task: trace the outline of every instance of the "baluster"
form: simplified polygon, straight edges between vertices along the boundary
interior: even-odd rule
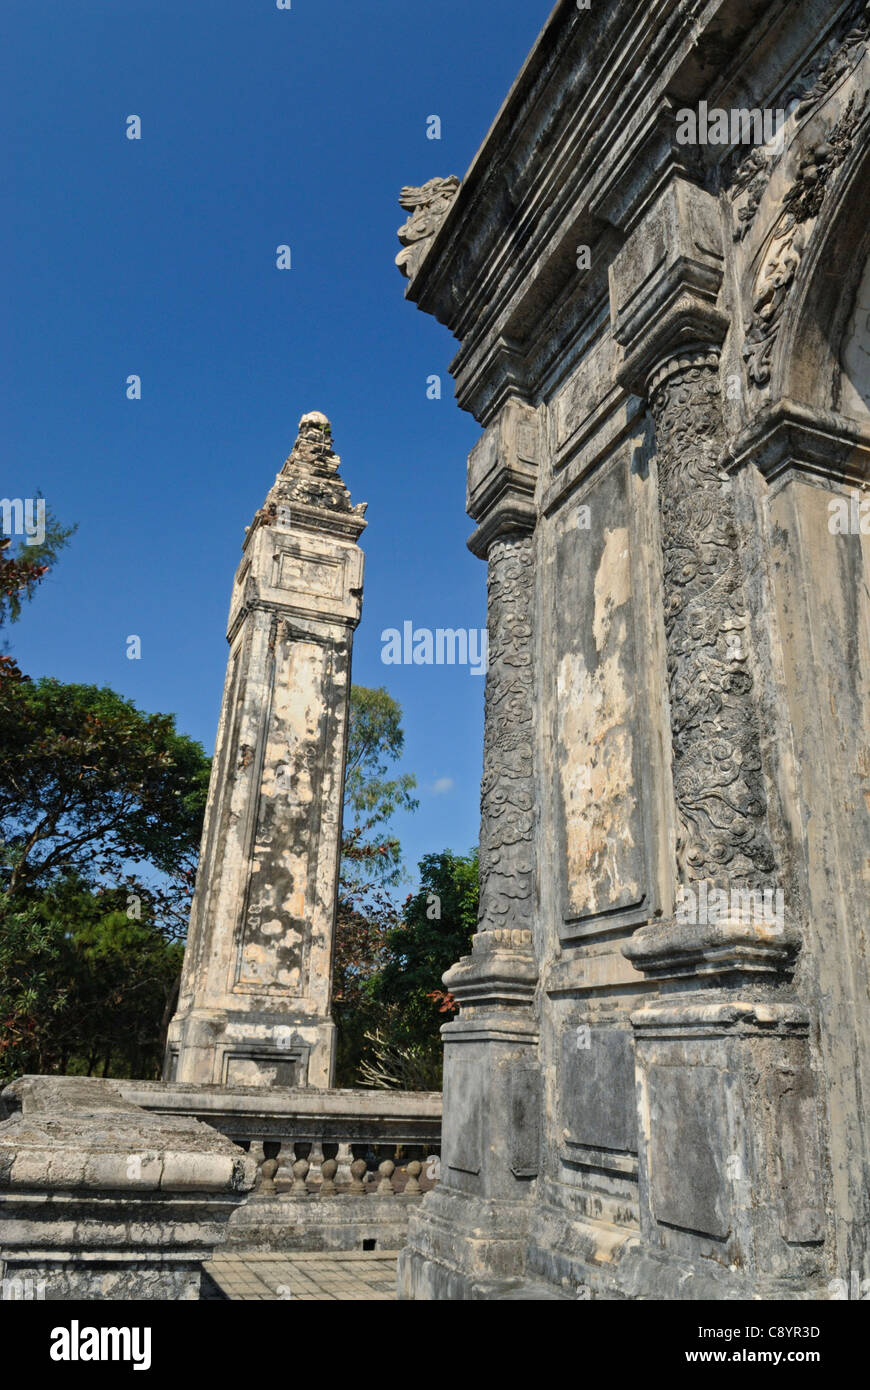
[[[255,1181],[253,1192],[257,1193],[261,1190],[262,1182],[262,1166],[265,1160],[264,1146],[262,1141],[251,1141],[247,1146],[247,1151],[250,1157],[253,1158],[257,1166],[257,1175]]]
[[[295,1162],[295,1146],[292,1141],[282,1142],[278,1157],[278,1167],[274,1182],[275,1191],[279,1193],[288,1192],[294,1188],[293,1166]]]
[[[368,1166],[365,1159],[359,1158],[353,1161],[350,1166],[351,1179],[350,1192],[356,1194],[366,1194],[366,1189],[365,1179],[368,1170]]]
[[[314,1138],[308,1158],[310,1166],[308,1182],[319,1188],[321,1181],[321,1170],[325,1157],[323,1150],[323,1143],[321,1138]]]
[[[276,1159],[265,1159],[259,1169],[259,1179],[256,1190],[259,1195],[275,1195],[276,1189],[274,1180],[280,1166]]]
[[[381,1180],[378,1185],[377,1190],[377,1195],[394,1195],[394,1191],[392,1177],[395,1171],[395,1163],[390,1159],[382,1161],[379,1165],[378,1170],[381,1176]]]
[[[421,1190],[419,1181],[419,1177],[422,1171],[422,1163],[418,1160],[413,1160],[407,1164],[407,1181],[404,1190],[405,1194],[410,1195],[420,1194]]]
[[[293,1180],[292,1187],[292,1192],[293,1196],[303,1196],[307,1195],[307,1187],[306,1178],[309,1172],[310,1166],[309,1160],[304,1158],[296,1161],[292,1167]]]
[[[339,1142],[336,1158],[338,1166],[336,1180],[337,1187],[345,1189],[350,1185],[351,1177],[351,1166],[353,1159],[351,1144],[347,1142]]]
[[[334,1159],[325,1159],[321,1166],[322,1181],[320,1188],[320,1193],[321,1197],[334,1195],[336,1191],[335,1177],[338,1167],[338,1162]]]

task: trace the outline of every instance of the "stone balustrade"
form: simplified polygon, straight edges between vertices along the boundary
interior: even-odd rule
[[[404,1244],[409,1214],[440,1177],[441,1095],[436,1093],[243,1087],[119,1080],[97,1084],[101,1094],[112,1092],[115,1106],[140,1117],[140,1123],[155,1129],[212,1134],[213,1146],[226,1167],[230,1155],[245,1168],[247,1187],[254,1186],[245,1201],[240,1191],[226,1225],[226,1247],[250,1250],[398,1249]],[[14,1117],[27,1097],[51,1090],[81,1105],[82,1098],[73,1078],[22,1078],[4,1091],[5,1109]],[[223,1171],[210,1174],[211,1187],[219,1193],[225,1185]],[[81,1120],[93,1121],[86,1111]]]
[[[227,1087],[208,1085],[120,1080],[115,1083],[126,1100],[148,1112],[194,1118],[203,1121],[251,1153],[261,1166],[268,1159],[278,1160],[277,1190],[291,1191],[289,1172],[298,1160],[307,1160],[310,1166],[306,1181],[309,1190],[321,1186],[323,1162],[333,1159],[337,1164],[335,1179],[338,1188],[351,1188],[350,1168],[355,1161],[365,1159],[370,1174],[384,1161],[398,1161],[392,1190],[403,1192],[406,1180],[403,1161],[435,1160],[440,1152],[442,1098],[439,1092],[417,1092],[299,1088]],[[422,1172],[421,1190],[426,1190],[427,1174]]]
[[[199,1084],[119,1081],[124,1098],[147,1111],[202,1120],[245,1149],[258,1166],[254,1191],[229,1222],[227,1246],[238,1249],[397,1249],[404,1243],[409,1213],[440,1179],[441,1093],[300,1088],[226,1087]]]
[[[260,1195],[288,1195],[298,1197],[348,1195],[363,1196],[419,1196],[436,1185],[440,1172],[440,1155],[415,1145],[413,1157],[400,1145],[392,1157],[383,1158],[369,1146],[346,1142],[323,1146],[336,1152],[326,1156],[314,1145],[289,1142],[281,1147],[278,1153],[267,1156],[266,1150],[274,1150],[275,1144],[252,1144],[249,1151],[258,1162],[258,1177],[254,1190]]]

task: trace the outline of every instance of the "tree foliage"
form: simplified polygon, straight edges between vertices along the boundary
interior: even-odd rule
[[[152,903],[147,899],[133,912],[126,889],[96,890],[76,876],[63,876],[42,892],[29,892],[14,899],[0,894],[0,1083],[24,1072],[64,1072],[152,1078],[160,1075],[164,1039],[184,949],[168,939],[152,914]]]
[[[111,689],[44,680],[0,683],[0,876],[9,895],[46,885],[59,872],[109,876],[117,883],[126,877],[125,865],[144,863],[172,878],[182,898],[194,870],[208,786],[210,762],[197,742],[176,732],[174,716],[145,714]]]
[[[469,953],[478,917],[478,859],[476,850],[465,856],[446,851],[428,855],[419,863],[420,887],[404,904],[400,921],[387,932],[385,946],[386,961],[370,982],[371,1002],[382,1018],[373,1058],[363,1059],[363,1074],[371,1084],[387,1084],[385,1078],[394,1075],[393,1085],[404,1085],[401,1076],[413,1065],[415,1075],[427,1077],[431,1090],[441,1086],[442,1050],[440,1028],[457,1006],[442,987],[442,975],[463,956]]]
[[[209,776],[209,762],[199,744],[177,733],[172,716],[147,715],[111,690],[47,680],[30,681],[9,656],[0,656],[0,1082],[26,1071],[77,1072],[148,1077],[160,1075],[165,1031],[175,998],[183,951],[177,940],[186,923]],[[43,543],[12,550],[9,537],[0,538],[0,626],[16,621],[71,533],[48,515]]]
[[[359,897],[372,883],[396,885],[401,876],[401,853],[399,841],[391,834],[389,822],[398,811],[415,811],[419,803],[412,795],[417,779],[410,773],[389,776],[390,766],[402,756],[405,737],[401,725],[401,708],[385,689],[352,686],[350,701],[345,785],[344,792],[341,886],[342,896]]]
[[[23,603],[32,599],[37,587],[56,561],[59,552],[77,528],[64,528],[47,509],[45,517],[43,540],[31,544],[24,540],[14,547],[10,536],[0,534],[0,630],[8,623],[17,621],[21,614]],[[22,680],[22,673],[16,662],[6,653],[0,653],[0,682],[7,679]]]

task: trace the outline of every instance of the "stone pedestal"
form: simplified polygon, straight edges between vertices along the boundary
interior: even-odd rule
[[[255,1183],[255,1162],[209,1127],[193,1119],[150,1115],[124,1100],[113,1083],[82,1078],[33,1077],[15,1084],[21,1111],[0,1124],[0,1275],[6,1288],[44,1301],[199,1299],[201,1266],[225,1238],[227,1222]]]
[[[330,1086],[334,1067],[334,1026],[330,1017],[330,994],[353,633],[361,611],[363,556],[356,543],[364,527],[364,505],[352,506],[333,450],[329,422],[317,413],[302,418],[297,442],[249,531],[234,586],[228,629],[230,653],[178,1008],[169,1030],[165,1076],[170,1080],[228,1085]]]

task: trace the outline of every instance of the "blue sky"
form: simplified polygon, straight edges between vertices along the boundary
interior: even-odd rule
[[[29,497],[39,488],[58,517],[79,531],[11,636],[10,650],[28,674],[113,686],[146,710],[176,713],[179,727],[212,751],[226,660],[225,620],[243,533],[293,443],[300,414],[314,408],[328,413],[353,500],[369,502],[364,612],[354,648],[354,681],[387,687],[403,706],[407,768],[419,778],[420,810],[396,824],[409,866],[427,851],[468,848],[478,837],[483,681],[462,668],[383,666],[380,633],[387,627],[481,627],[485,621],[485,568],[464,546],[473,525],[464,514],[465,460],[480,428],[456,406],[447,367],[457,346],[448,331],[406,302],[396,267],[399,187],[449,173],[464,173],[551,8],[549,0],[294,0],[289,12],[269,0],[74,0],[6,0],[3,13],[0,169],[6,212],[0,230],[4,301],[0,496]],[[427,400],[426,379],[436,372],[444,381],[441,401]],[[127,400],[125,381],[132,372],[142,379],[142,400]],[[442,120],[441,142],[426,139],[426,119],[436,113]],[[293,270],[275,268],[280,243],[292,246]],[[125,138],[129,114],[142,118],[142,140]],[[126,659],[128,635],[141,636],[142,659]]]

